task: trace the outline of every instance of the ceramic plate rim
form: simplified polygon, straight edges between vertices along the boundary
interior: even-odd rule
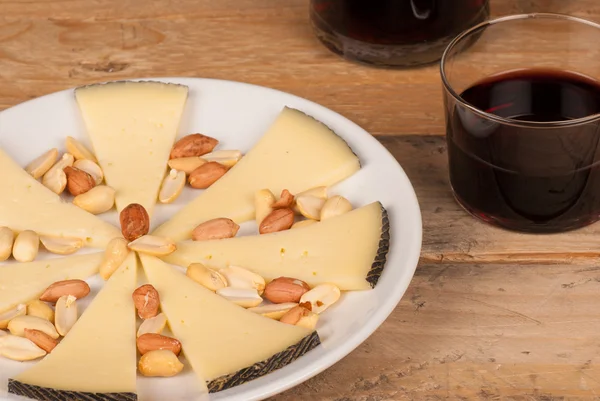
[[[312,110],[308,113],[318,118],[323,115],[340,120],[352,127],[354,132],[351,136],[358,137],[360,141],[374,143],[382,157],[390,158],[402,177],[406,200],[412,208],[413,215],[412,228],[415,235],[411,238],[410,253],[403,256],[405,266],[410,269],[409,273],[410,279],[406,280],[396,287],[394,292],[387,296],[384,304],[368,318],[368,323],[352,334],[349,340],[329,351],[327,357],[318,357],[315,362],[295,370],[290,374],[280,379],[270,380],[268,375],[255,381],[263,381],[257,388],[235,395],[231,399],[248,401],[264,399],[289,389],[315,376],[332,366],[350,353],[374,333],[393,311],[405,293],[416,270],[418,264],[422,242],[422,216],[415,191],[406,174],[398,162],[378,140],[357,124],[338,113],[313,101],[279,90],[263,86],[242,82],[220,79],[192,77],[150,77],[144,78],[121,79],[97,82],[99,83],[119,81],[156,81],[176,83],[187,85],[191,88],[205,81],[237,86],[248,86],[260,91],[306,104]],[[76,88],[69,88],[28,100],[1,111],[0,114],[15,108],[29,107],[34,103],[61,93],[72,91]],[[390,243],[390,248],[397,246],[392,236]],[[297,361],[287,366],[291,368],[297,365]],[[344,138],[344,132],[339,134]]]

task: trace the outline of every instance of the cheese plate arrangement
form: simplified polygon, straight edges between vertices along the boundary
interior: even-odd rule
[[[348,119],[305,99],[270,89],[236,82],[189,78],[155,78],[95,84],[55,93],[0,112],[0,390],[0,399],[15,400],[259,400],[290,388],[325,370],[352,351],[380,326],[402,298],[417,266],[421,244],[421,216],[414,190],[398,163],[377,140]]]

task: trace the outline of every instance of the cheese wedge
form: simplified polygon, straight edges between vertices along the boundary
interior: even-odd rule
[[[131,252],[119,269],[114,273],[67,335],[52,352],[34,366],[9,381],[9,392],[31,398],[49,400],[65,399],[74,400],[136,400],[136,320],[132,295],[137,283],[137,263],[135,253]]]
[[[84,239],[86,246],[103,247],[113,238],[121,235],[120,231],[112,225],[70,203],[65,202],[57,195],[45,187],[26,172],[9,157],[1,148],[0,151],[0,226],[6,226],[15,231],[32,230],[41,235],[73,237]]]
[[[179,243],[176,251],[163,259],[168,262],[186,267],[191,263],[200,262],[212,267],[221,268],[233,265],[249,269],[270,280],[283,276],[304,280],[312,286],[324,283],[333,283],[343,290],[364,290],[375,286],[384,268],[389,245],[389,223],[386,211],[382,207],[380,203],[376,202],[336,217],[308,226],[270,234],[206,241],[184,241]]]
[[[83,87],[76,89],[75,94],[97,158],[104,173],[107,184],[116,190],[115,202],[119,211],[131,203],[139,203],[151,214],[166,170],[167,164],[187,98],[188,90],[186,86],[149,81],[151,82],[114,82]]]
[[[359,160],[346,143],[325,125],[297,110],[286,107],[271,127],[251,150],[229,172],[156,230],[155,235],[169,237],[176,241],[190,238],[192,230],[199,224],[212,218],[227,217],[239,223],[254,218],[254,193],[266,187],[278,195],[284,189],[297,193],[314,187],[332,185],[350,176],[360,168]]]
[[[307,329],[278,322],[248,311],[219,296],[188,278],[187,276],[154,257],[140,254],[141,261],[149,281],[159,292],[162,310],[166,315],[171,329],[175,336],[182,344],[182,349],[186,359],[201,380],[209,380],[208,387],[210,392],[217,392],[257,378],[290,363],[298,357],[320,344],[318,334]]]
[[[54,259],[4,265],[0,265],[0,313],[20,304],[26,303],[40,296],[48,286],[58,281],[69,279],[85,279],[97,273],[99,267],[103,258],[103,253],[77,255]]]

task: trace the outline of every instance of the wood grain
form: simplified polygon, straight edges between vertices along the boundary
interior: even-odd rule
[[[404,400],[511,400],[518,401],[583,400],[599,399],[600,391],[600,349],[596,341],[600,328],[600,309],[596,306],[600,287],[600,270],[593,266],[585,267],[557,265],[522,266],[494,264],[422,264],[401,303],[377,332],[345,359],[318,376],[270,400],[275,401],[316,400],[343,401]]]
[[[273,87],[313,100],[341,113],[359,124],[375,135],[442,134],[444,130],[440,77],[437,66],[408,70],[391,70],[371,68],[347,62],[329,52],[314,37],[308,23],[308,0],[162,0],[146,2],[139,0],[2,0],[0,8],[0,109],[49,93],[82,84],[106,80],[136,77],[193,76],[235,80]],[[493,15],[544,10],[566,12],[593,18],[600,16],[600,4],[594,0],[492,0]]]
[[[423,263],[402,303],[381,328],[358,349],[324,373],[272,400],[380,401],[385,400],[598,400],[600,385],[597,338],[600,327],[600,314],[596,305],[600,276],[594,263],[599,253],[596,239],[600,227],[563,235],[537,237],[496,230],[471,218],[454,203],[448,185],[444,138],[444,122],[438,66],[407,70],[376,69],[349,63],[327,51],[315,38],[308,24],[308,0],[1,0],[0,5],[0,110],[45,94],[91,82],[138,77],[191,76],[242,81],[276,88],[316,101],[355,121],[381,140],[405,168],[420,198],[424,221]],[[525,12],[546,11],[568,13],[600,20],[600,2],[595,0],[492,0],[493,16]],[[523,51],[523,37],[506,44],[518,53]]]
[[[589,263],[600,256],[600,249],[598,243],[600,236],[600,224],[594,224],[583,229],[561,234],[543,235],[524,234],[503,230],[477,220],[462,209],[453,198],[449,182],[445,138],[438,136],[405,136],[403,137],[381,137],[380,140],[397,159],[411,180],[418,197],[423,217],[423,236],[422,260],[426,262],[505,263],[523,264],[528,263]]]

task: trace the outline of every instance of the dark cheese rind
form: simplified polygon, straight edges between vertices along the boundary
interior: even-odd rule
[[[22,383],[13,379],[9,379],[8,384],[8,389],[9,393],[41,401],[137,401],[137,394],[133,393],[95,393],[53,389],[39,386]]]
[[[185,85],[167,82],[151,80],[131,81],[133,80],[118,80],[116,81],[108,81],[97,83],[89,84],[77,87],[74,89],[75,95],[77,91],[87,89],[94,88],[98,88],[116,85],[143,83],[146,84],[159,84],[167,86],[177,86],[185,88],[189,91],[189,87]]]
[[[301,341],[274,355],[268,359],[254,364],[235,373],[222,376],[209,382],[208,387],[210,394],[228,389],[258,378],[287,365],[314,348],[321,344],[320,339],[316,331],[301,340]]]
[[[389,249],[390,232],[390,227],[388,214],[385,208],[381,204],[382,220],[382,224],[381,235],[376,256],[368,273],[366,279],[370,284],[373,289],[378,281],[382,273],[385,266]]]

